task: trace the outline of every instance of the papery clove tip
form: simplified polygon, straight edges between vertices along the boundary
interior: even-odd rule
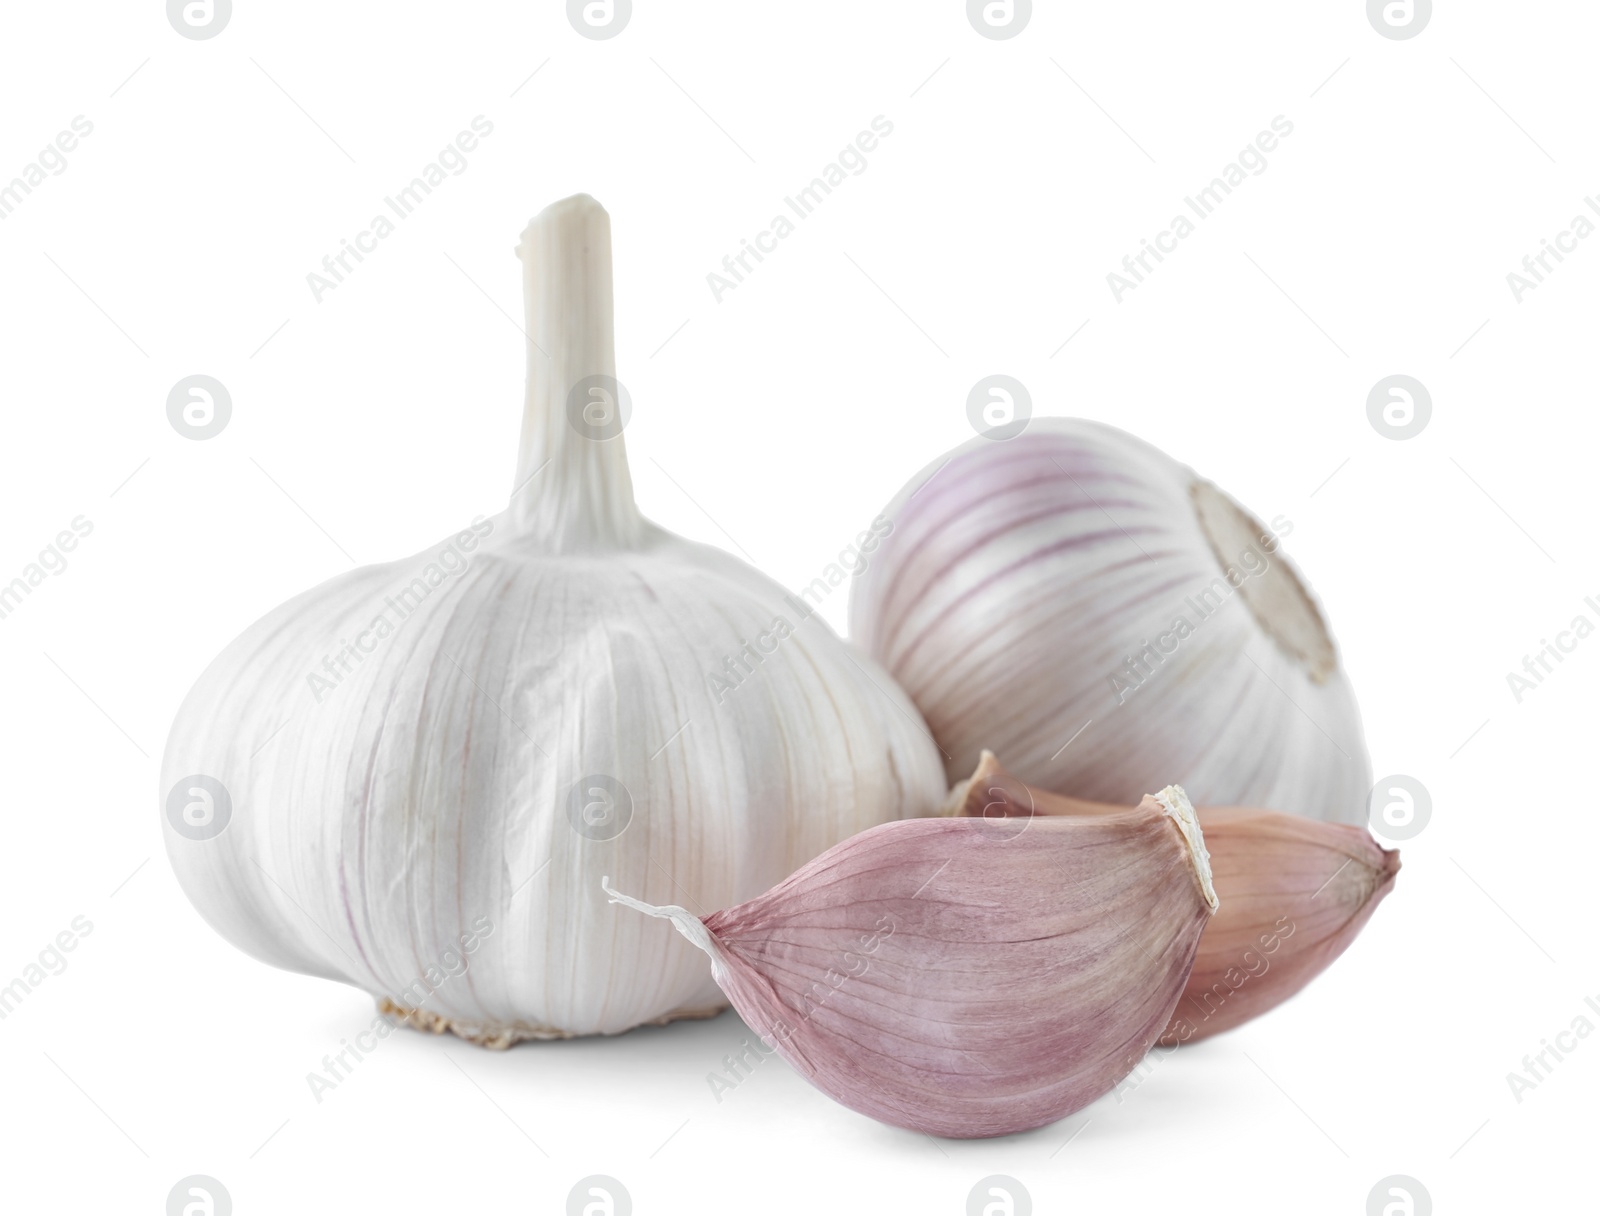
[[[1210,859],[1196,813],[1182,786],[1170,785],[1154,797],[1177,827],[1189,849],[1197,885],[1211,912],[1215,913],[1219,905],[1212,878]]]
[[[960,817],[963,812],[970,790],[1000,770],[999,761],[992,751],[986,748],[981,751],[979,763],[971,775],[951,787],[943,805],[938,813],[938,817]]]
[[[719,948],[702,920],[681,906],[671,905],[658,906],[649,904],[621,893],[610,886],[609,875],[601,878],[601,888],[609,897],[608,902],[621,905],[651,916],[669,920],[688,941],[703,951],[712,959],[713,978],[720,978],[725,968]]]

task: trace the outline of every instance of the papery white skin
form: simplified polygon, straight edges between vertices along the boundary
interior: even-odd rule
[[[889,678],[757,571],[716,550],[680,539],[645,521],[635,508],[622,437],[589,439],[568,420],[568,389],[590,374],[614,375],[609,217],[592,199],[580,195],[546,209],[523,236],[530,344],[527,401],[517,486],[510,508],[407,560],[345,573],[275,609],[232,643],[201,677],[177,714],[163,762],[162,797],[193,773],[215,777],[232,797],[232,820],[212,839],[189,839],[163,817],[168,854],[185,892],[215,928],[241,949],[281,967],[345,981],[414,1009],[402,993],[425,994],[417,1021],[500,1047],[519,1038],[619,1032],[642,1023],[711,1012],[725,1005],[696,951],[606,907],[597,879],[609,874],[656,899],[712,910],[755,896],[834,843],[885,820],[933,813],[945,791],[939,755],[915,711]],[[632,815],[619,835],[603,840],[620,817],[580,831],[572,808],[604,803],[586,777],[612,776],[631,794]],[[772,645],[735,688],[714,693],[708,677],[761,638]]]
[[[1187,467],[1121,430],[1083,419],[1033,419],[1024,434],[1004,441],[977,438],[923,469],[885,510],[894,528],[851,587],[851,635],[890,671],[918,705],[945,754],[952,782],[970,773],[985,747],[1001,754],[1015,777],[1058,793],[1115,804],[1134,801],[1156,773],[1180,781],[1197,803],[1268,807],[1333,821],[1363,823],[1371,776],[1357,705],[1318,609],[1273,536]],[[1116,680],[1145,643],[1171,652],[1143,659],[1144,675]],[[1219,550],[1244,578],[1238,590],[1229,586]],[[1203,527],[1196,504],[1210,512],[1216,539]],[[1186,639],[1173,628],[1181,616],[1192,626]]]

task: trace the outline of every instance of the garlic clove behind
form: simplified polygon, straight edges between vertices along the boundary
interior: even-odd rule
[[[1400,867],[1399,852],[1381,847],[1363,827],[1320,822],[1288,813],[1251,808],[1203,807],[1196,811],[1221,908],[1207,925],[1182,999],[1160,1041],[1165,1045],[1197,1041],[1256,1018],[1300,991],[1348,948],[1392,887]],[[1033,789],[1005,770],[987,750],[972,777],[952,788],[943,813],[1001,822],[1009,819],[1035,823],[1050,816],[1095,817],[1118,813],[1119,808]]]
[[[701,919],[680,907],[647,905],[604,885],[613,902],[671,921],[681,934],[711,957],[713,976],[745,1021],[817,1088],[870,1118],[934,1135],[964,1138],[1004,1135],[1054,1122],[1108,1092],[1138,1064],[1171,1018],[1215,902],[1199,832],[1183,791],[1171,788],[1135,807],[1100,816],[1001,822],[952,818],[908,820],[872,828],[836,846],[763,895]]]
[[[1212,853],[1213,872],[1224,906],[1208,925],[1184,995],[1160,1041],[1164,1045],[1198,1041],[1256,1018],[1295,995],[1348,948],[1394,885],[1400,866],[1399,851],[1381,847],[1364,828],[1343,824],[1329,824],[1286,813],[1250,808],[1202,808],[1198,815]]]

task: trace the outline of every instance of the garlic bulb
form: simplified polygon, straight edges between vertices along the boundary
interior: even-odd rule
[[[1165,1045],[1197,1041],[1251,1020],[1293,996],[1330,965],[1350,945],[1393,886],[1400,867],[1399,852],[1382,848],[1362,826],[1317,822],[1302,816],[1254,808],[1200,807],[1197,812],[1221,909],[1206,926],[1183,996],[1160,1042]],[[944,813],[991,821],[1056,816],[1100,816],[1119,813],[1119,807],[1068,798],[1026,785],[1004,770],[991,752],[985,751],[972,778],[953,788]]]
[[[968,1138],[1008,1134],[1054,1122],[1108,1092],[1138,1064],[1166,1026],[1192,966],[1202,931],[1217,905],[1200,830],[1182,790],[1172,787],[1132,808],[1097,816],[989,822],[983,819],[937,818],[884,824],[839,844],[760,897],[701,919],[682,908],[648,905],[604,884],[614,902],[665,919],[712,958],[712,973],[744,1020],[811,1083],[843,1104],[881,1121],[934,1135]]]
[[[523,234],[530,367],[519,466],[510,507],[408,560],[355,570],[290,600],[248,629],[205,671],[177,714],[163,762],[167,852],[188,897],[222,935],[265,962],[361,986],[409,1022],[501,1047],[519,1039],[620,1032],[642,1023],[711,1013],[725,1005],[695,952],[607,909],[596,883],[606,873],[640,891],[710,910],[752,897],[831,845],[877,823],[934,811],[945,786],[935,747],[903,693],[772,581],[720,551],[677,538],[643,519],[635,506],[621,431],[629,404],[615,378],[609,217],[593,199],[580,195],[548,207]]]
[[[1266,529],[1211,483],[1144,442],[1104,424],[1074,419],[1035,419],[1023,434],[1003,442],[978,437],[921,472],[885,510],[894,528],[851,586],[851,636],[889,669],[918,706],[945,754],[951,781],[972,771],[984,747],[1000,753],[1017,776],[1036,787],[1120,805],[1137,798],[1152,772],[1175,775],[1199,804],[1266,806],[1333,821],[1364,823],[1371,774],[1356,704],[1320,610],[1278,547],[1293,524],[1280,516]]]

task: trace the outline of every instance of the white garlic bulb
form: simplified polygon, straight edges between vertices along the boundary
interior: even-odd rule
[[[523,234],[530,367],[519,469],[511,506],[408,560],[355,570],[290,600],[247,630],[205,671],[177,714],[162,766],[167,851],[185,892],[214,927],[240,948],[275,965],[359,985],[414,1023],[501,1047],[519,1039],[619,1032],[643,1023],[712,1012],[726,1005],[696,950],[641,918],[617,917],[599,890],[603,874],[659,900],[709,912],[754,897],[833,844],[882,821],[935,813],[945,791],[939,755],[910,702],[868,658],[853,654],[804,603],[735,558],[660,530],[636,510],[621,432],[630,406],[614,375],[609,217],[593,199],[581,195],[548,207]]]
[[[996,752],[1020,780],[1063,794],[1119,805],[1135,801],[1153,782],[1180,781],[1196,804],[1270,807],[1331,821],[1363,823],[1371,773],[1355,700],[1321,612],[1278,546],[1293,524],[1280,516],[1265,528],[1216,487],[1148,444],[1107,425],[1077,419],[1035,419],[1024,433],[1004,441],[979,437],[921,471],[885,511],[894,529],[851,587],[851,633],[911,694],[945,753],[952,782],[971,772],[985,748]]]

